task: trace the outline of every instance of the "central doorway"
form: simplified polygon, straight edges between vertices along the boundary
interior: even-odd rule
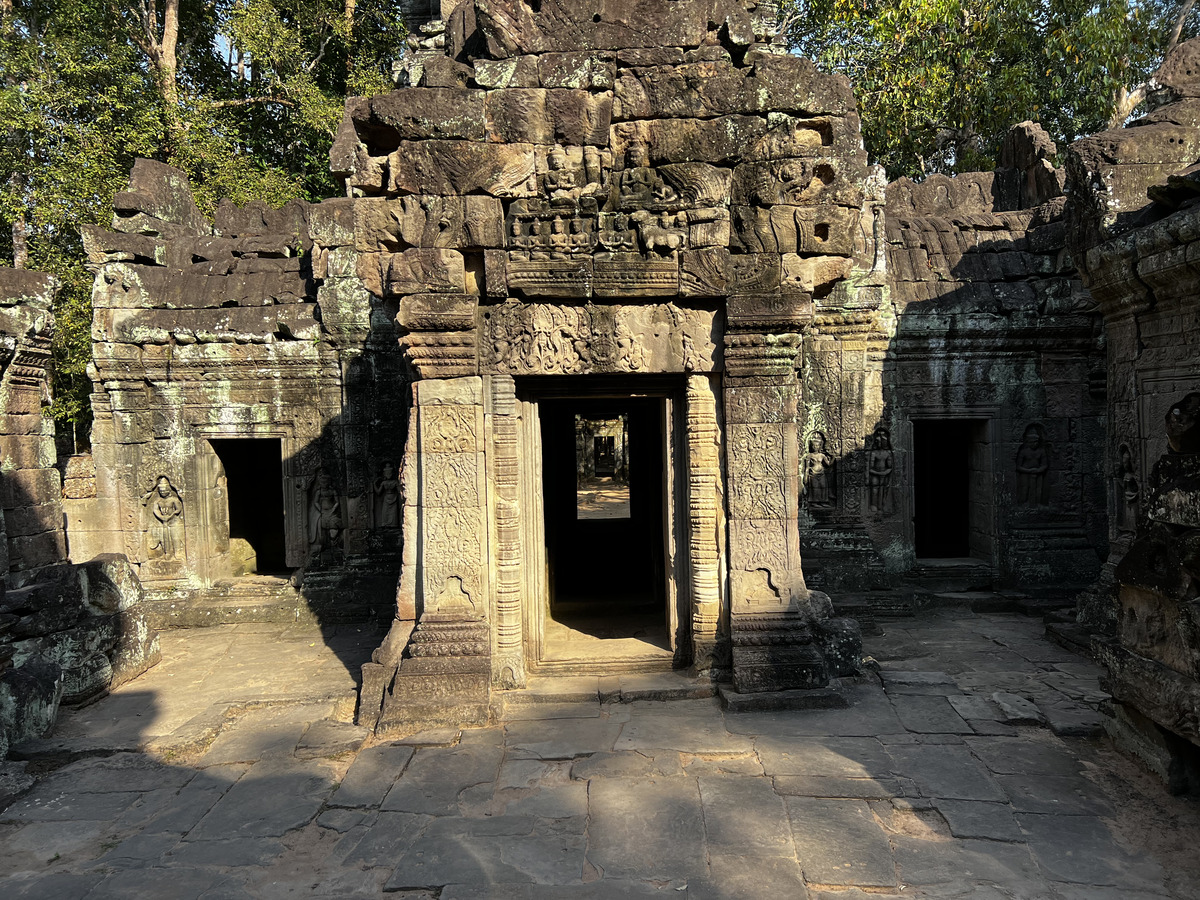
[[[990,562],[993,536],[992,521],[992,479],[987,419],[929,419],[913,421],[914,494],[913,521],[915,554],[918,559],[972,559]]]
[[[547,391],[524,406],[541,461],[539,533],[529,535],[542,553],[539,583],[531,594],[542,599],[532,629],[531,665],[560,670],[595,671],[670,668],[675,661],[678,592],[674,575],[671,533],[675,519],[670,484],[677,467],[672,462],[671,398],[598,389],[589,395],[564,396]],[[568,389],[582,394],[576,381]]]
[[[213,438],[210,443],[221,463],[226,479],[230,544],[235,576],[256,574],[286,576],[290,573],[286,563],[282,462],[281,442],[279,438]]]

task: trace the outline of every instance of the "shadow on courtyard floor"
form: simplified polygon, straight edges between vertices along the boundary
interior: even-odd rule
[[[888,622],[869,647],[883,671],[851,687],[856,703],[847,710],[724,714],[714,700],[513,705],[500,725],[371,744],[332,699],[298,694],[287,704],[236,707],[213,737],[194,741],[200,699],[190,676],[202,656],[216,661],[238,641],[258,663],[240,681],[268,680],[274,672],[343,667],[311,634],[228,629],[232,642],[182,653],[169,638],[163,665],[99,703],[63,716],[58,763],[72,740],[79,758],[59,767],[43,756],[39,783],[0,814],[0,835],[6,848],[0,891],[7,897],[367,897],[388,891],[415,898],[693,897],[842,896],[852,889],[886,897],[1163,898],[1188,898],[1200,871],[1192,849],[1200,828],[1196,804],[1173,797],[1097,739],[1061,737],[1044,727],[1008,725],[991,698],[1000,689],[1021,693],[1042,709],[1070,701],[1090,710],[1099,692],[1094,665],[1042,640],[1040,621],[1009,615],[976,615],[961,609]]]

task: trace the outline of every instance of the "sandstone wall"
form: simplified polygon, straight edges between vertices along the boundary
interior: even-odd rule
[[[371,602],[389,603],[399,545],[398,522],[383,522],[376,509],[397,482],[384,469],[398,464],[404,438],[407,387],[392,331],[391,316],[353,273],[353,209],[337,200],[315,207],[297,201],[275,211],[258,204],[241,209],[222,202],[212,226],[198,214],[182,173],[143,159],[133,169],[129,191],[118,195],[112,230],[87,229],[84,245],[96,273],[93,328],[95,418],[91,457],[71,461],[67,506],[73,559],[112,551],[127,555],[155,597],[175,596],[186,607],[190,591],[228,583],[244,566],[246,547],[231,539],[227,476],[214,441],[258,438],[271,442],[263,481],[243,488],[242,506],[262,490],[261,519],[276,523],[282,513],[285,574],[304,569],[313,602],[318,594],[348,615],[368,615]],[[337,603],[335,585],[321,581],[353,571],[363,585],[356,603]]]
[[[59,472],[56,466],[53,420],[42,415],[51,398],[48,371],[56,279],[43,273],[0,269],[0,759],[20,740],[42,737],[53,727],[60,703],[80,702],[136,676],[158,660],[158,644],[141,604],[142,590],[127,561],[120,557],[101,558],[79,567],[68,564]]]
[[[54,421],[42,415],[50,400],[47,366],[49,362],[53,323],[52,302],[58,286],[52,275],[0,268],[0,574],[14,588],[32,578],[41,569],[60,562],[66,555],[61,499],[61,479],[55,467]]]
[[[807,504],[806,571],[828,589],[854,592],[906,583],[933,588],[946,585],[1043,590],[1085,585],[1093,578],[1107,537],[1100,447],[1104,436],[1104,359],[1098,308],[1079,279],[1065,244],[1063,173],[1053,167],[1054,145],[1037,125],[1026,123],[1013,129],[996,172],[930,177],[917,184],[905,178],[888,186],[874,213],[873,230],[864,232],[852,277],[816,298],[815,318],[806,338],[805,381],[808,436],[820,432],[835,461],[835,491],[822,503]],[[955,485],[935,480],[917,484],[914,430],[924,422],[972,422],[970,462],[968,558],[955,570],[928,566],[918,558],[914,520],[918,492],[954,502]],[[1018,470],[1018,457],[1028,434],[1037,434],[1046,469],[1033,490]],[[871,476],[872,460],[887,476]]]
[[[1103,312],[1108,351],[1108,428],[1103,452],[1108,492],[1110,552],[1101,578],[1081,602],[1080,620],[1113,636],[1094,644],[1108,667],[1116,711],[1110,729],[1119,740],[1144,757],[1176,790],[1194,789],[1200,781],[1197,750],[1200,745],[1200,639],[1194,606],[1200,589],[1200,310],[1196,300],[1200,285],[1200,184],[1194,163],[1200,148],[1200,42],[1189,40],[1173,51],[1158,74],[1149,114],[1128,126],[1074,143],[1068,160],[1073,184],[1068,222],[1085,280]]]

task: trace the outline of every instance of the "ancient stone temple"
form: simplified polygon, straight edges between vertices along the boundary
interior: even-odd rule
[[[50,399],[48,372],[54,323],[52,306],[58,283],[52,276],[0,267],[0,761],[13,743],[43,735],[54,723],[60,703],[83,702],[140,674],[159,659],[158,641],[146,621],[140,584],[127,559],[104,555],[77,566],[65,562],[67,548],[52,419],[42,414]]]
[[[1068,161],[1072,185],[1069,227],[1075,257],[1103,313],[1108,349],[1108,431],[1105,449],[1108,478],[1110,547],[1102,576],[1081,604],[1080,616],[1112,634],[1094,645],[1108,669],[1114,708],[1109,730],[1119,742],[1144,758],[1175,790],[1195,790],[1200,783],[1200,639],[1196,606],[1200,588],[1200,312],[1196,299],[1200,286],[1200,212],[1196,160],[1200,153],[1200,41],[1188,41],[1171,53],[1157,75],[1148,114],[1128,127],[1099,134],[1073,144]]]
[[[859,665],[858,626],[834,612],[893,612],[933,589],[1078,590],[1094,580],[1107,549],[1104,350],[1101,318],[1068,253],[1063,174],[1047,135],[1029,122],[1011,132],[997,171],[890,184],[866,160],[850,83],[782,51],[774,5],[743,0],[662,0],[647,3],[477,0],[435,10],[416,3],[406,86],[375,98],[350,98],[331,156],[347,196],[278,210],[222,204],[212,225],[200,216],[178,171],[143,160],[118,198],[112,231],[90,230],[85,241],[95,274],[93,453],[71,460],[65,502],[72,559],[122,552],[136,566],[157,622],[194,625],[246,615],[387,618],[392,630],[365,670],[359,716],[382,730],[487,719],[494,691],[522,688],[528,675],[671,666],[732,684],[730,695],[780,694],[807,705],[837,702],[836,679]]]

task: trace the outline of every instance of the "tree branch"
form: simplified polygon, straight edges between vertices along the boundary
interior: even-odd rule
[[[258,104],[275,104],[287,107],[294,107],[295,103],[287,99],[273,96],[259,96],[255,97],[216,101],[208,104],[210,108],[214,109],[243,107]]]
[[[318,65],[324,56],[328,44],[335,34],[331,31],[322,41],[317,55],[306,65],[304,70],[306,74],[312,72],[314,68]]]
[[[1185,0],[1177,16],[1169,39],[1165,50],[1164,57],[1172,51],[1179,43],[1185,23],[1193,7],[1195,0]]]

